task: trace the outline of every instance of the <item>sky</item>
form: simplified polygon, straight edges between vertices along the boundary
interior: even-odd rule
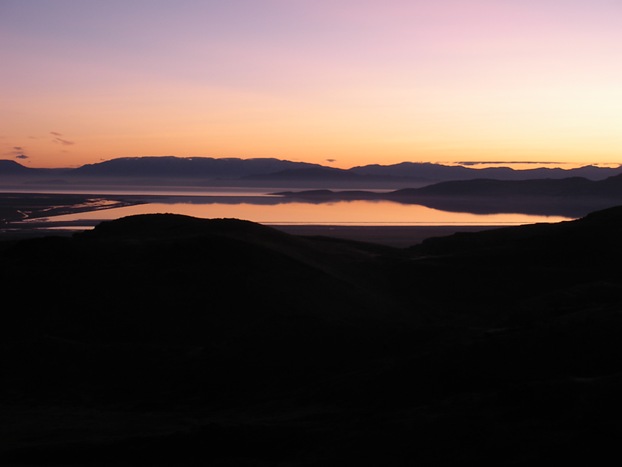
[[[402,162],[557,161],[583,164],[622,163],[622,4],[616,0],[120,0],[0,0],[0,159],[11,159],[31,167],[74,167],[119,157],[160,155],[252,158],[269,157],[347,168],[374,163],[386,165]]]

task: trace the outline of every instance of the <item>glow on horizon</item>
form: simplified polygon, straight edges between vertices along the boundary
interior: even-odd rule
[[[3,0],[0,4],[0,55],[5,70],[0,76],[0,159],[12,159],[33,167],[71,167],[124,156],[163,155],[223,157],[270,157],[313,162],[345,168],[372,163],[391,164],[406,161],[559,161],[582,164],[622,162],[622,3],[611,0],[439,0],[434,2],[407,0],[210,1],[206,0]]]

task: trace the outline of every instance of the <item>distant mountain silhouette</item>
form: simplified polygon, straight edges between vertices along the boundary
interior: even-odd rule
[[[208,177],[213,178],[238,178],[260,173],[269,173],[293,168],[306,169],[320,166],[316,164],[280,160],[272,158],[241,159],[235,158],[216,158],[200,157],[184,158],[169,156],[162,157],[131,157],[114,159],[94,164],[88,164],[73,170],[71,175],[82,176],[153,177],[168,177],[175,178],[179,177],[194,178]]]
[[[33,169],[28,168],[14,161],[10,160],[0,160],[0,173],[5,174],[24,174],[32,171]]]
[[[385,166],[376,164],[356,167],[349,170],[358,174],[407,177],[416,180],[432,182],[479,179],[486,178],[501,180],[554,179],[574,177],[583,177],[594,180],[599,180],[620,173],[620,168],[606,168],[588,165],[583,167],[569,169],[555,168],[541,168],[516,170],[509,167],[493,167],[477,169],[463,166],[454,166],[430,163],[422,163],[404,162],[397,164]]]
[[[376,164],[348,169],[341,169],[303,162],[296,162],[271,158],[254,158],[250,159],[197,157],[186,158],[170,156],[146,157],[118,158],[70,169],[41,169],[27,168],[14,161],[0,161],[0,179],[17,182],[27,182],[33,179],[39,183],[46,177],[57,177],[66,183],[83,184],[103,183],[130,184],[215,186],[223,184],[237,186],[294,186],[332,188],[404,188],[445,181],[466,180],[489,178],[500,180],[551,179],[582,177],[592,180],[601,180],[621,173],[621,168],[604,168],[589,166],[573,169],[540,169],[516,170],[506,167],[479,169],[438,164],[405,162],[399,164],[384,166]]]
[[[316,181],[320,180],[337,181],[358,181],[363,180],[368,177],[358,175],[346,170],[327,167],[315,167],[311,168],[301,168],[284,170],[265,174],[257,174],[244,177],[249,180],[258,180],[281,181],[289,182],[294,181]]]
[[[0,455],[6,465],[218,465],[388,465],[534,465],[568,463],[603,464],[618,453],[622,419],[621,264],[622,207],[613,207],[569,222],[508,227],[434,238],[404,249],[322,237],[299,237],[239,219],[203,219],[163,214],[133,216],[99,224],[95,229],[70,236],[53,236],[0,242],[0,275],[7,304],[0,314],[2,384],[0,388],[3,439]]]
[[[12,160],[0,160],[0,178],[5,177],[48,177],[52,175],[58,175],[66,173],[67,169],[51,169],[33,168],[27,167]]]

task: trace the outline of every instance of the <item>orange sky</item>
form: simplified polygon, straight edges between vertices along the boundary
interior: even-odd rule
[[[4,70],[0,77],[0,157],[35,167],[72,167],[123,156],[160,155],[230,157],[268,157],[320,163],[345,168],[372,163],[391,164],[406,161],[447,162],[469,160],[619,163],[622,159],[622,3],[609,0],[440,0],[433,2],[410,0],[311,0],[307,1],[109,0],[1,0],[0,5],[0,55]]]

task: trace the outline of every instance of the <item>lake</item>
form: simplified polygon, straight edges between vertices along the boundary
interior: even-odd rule
[[[453,212],[440,210],[414,204],[403,204],[398,202],[374,200],[338,201],[317,203],[289,200],[281,197],[255,194],[197,195],[173,195],[166,194],[157,196],[151,195],[144,198],[143,204],[85,212],[81,212],[50,217],[49,222],[77,224],[82,221],[88,226],[98,221],[109,220],[131,215],[155,213],[172,213],[204,218],[237,218],[270,225],[296,225],[300,224],[317,225],[424,226],[451,225],[474,225],[489,226],[514,225],[543,222],[558,222],[571,219],[563,216],[534,215],[515,213],[477,214],[465,212]]]
[[[433,236],[446,236],[458,231],[475,231],[502,226],[564,221],[572,218],[558,215],[540,215],[506,212],[488,214],[451,211],[387,200],[305,201],[266,194],[260,191],[232,189],[196,192],[184,190],[162,192],[157,190],[142,191],[118,190],[99,191],[95,194],[86,190],[64,190],[32,192],[5,192],[0,194],[6,222],[0,230],[0,234],[10,237],[36,235],[45,232],[67,233],[91,229],[100,222],[138,214],[169,213],[180,214],[203,218],[237,218],[272,226],[289,233],[301,235],[327,235],[333,237],[379,243],[400,247],[410,246]]]

